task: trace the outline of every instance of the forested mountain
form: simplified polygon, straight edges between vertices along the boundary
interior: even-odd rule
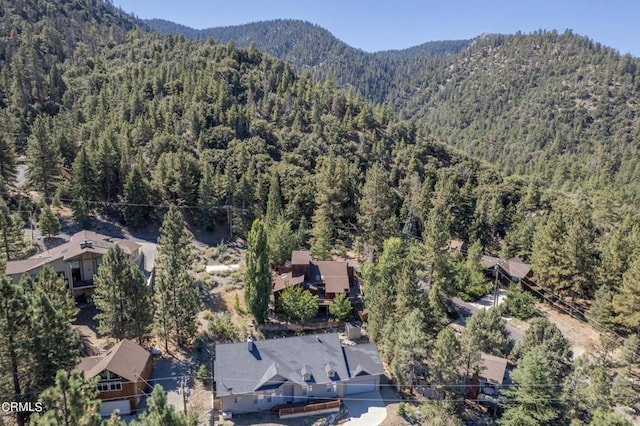
[[[411,387],[417,370],[427,365],[441,397],[453,402],[461,398],[446,385],[462,381],[459,366],[483,350],[506,357],[511,347],[505,323],[496,310],[481,310],[459,339],[447,326],[448,296],[459,294],[474,298],[488,292],[480,259],[482,252],[500,252],[502,257],[520,256],[533,266],[535,281],[563,299],[594,301],[589,316],[596,325],[637,336],[640,332],[637,310],[640,279],[638,209],[638,61],[568,32],[482,36],[455,54],[437,58],[388,53],[377,56],[351,49],[317,28],[316,52],[297,45],[283,51],[295,65],[310,64],[306,72],[255,47],[148,32],[105,0],[0,0],[0,263],[26,257],[22,223],[40,208],[40,219],[53,213],[49,205],[69,207],[81,226],[93,215],[133,228],[159,222],[161,216],[173,218],[160,233],[158,292],[168,297],[181,287],[191,304],[188,317],[196,312],[199,291],[190,276],[192,236],[182,218],[195,230],[220,228],[226,239],[246,237],[253,222],[262,265],[280,265],[296,247],[307,247],[320,260],[350,248],[370,260],[363,266],[369,337],[376,341],[396,383]],[[73,366],[77,344],[69,329],[71,299],[62,296],[65,283],[51,270],[33,284],[29,276],[16,285],[5,276],[0,281],[0,393],[18,401],[32,401],[54,381],[55,369]],[[549,360],[545,337],[558,333],[547,323],[536,325],[515,354],[521,370],[513,375],[522,392],[513,396],[504,424],[523,424],[519,416],[545,417],[548,424],[595,418],[592,395],[562,396],[558,386],[542,387],[539,400],[580,402],[575,411],[550,403],[541,415],[527,403],[525,391],[543,383],[561,384],[568,373],[575,374],[567,390],[579,392],[573,384],[597,383],[578,369],[571,373],[569,343],[554,337],[563,359]],[[27,181],[17,185],[16,153],[26,156]],[[449,253],[451,237],[468,242],[468,257]],[[609,395],[613,370],[606,365],[598,378]],[[615,390],[594,409],[608,410],[618,402]],[[184,250],[164,249],[166,228]],[[526,373],[527,365],[543,366],[543,376]],[[180,330],[180,342],[186,344],[195,330]],[[254,269],[268,282],[270,270],[261,266]],[[278,21],[272,25],[290,26],[293,37],[296,22]],[[428,293],[418,286],[420,279],[428,284]],[[567,367],[557,373],[555,360]]]
[[[485,159],[509,174],[532,174],[542,179],[544,185],[573,191],[580,187],[599,188],[629,184],[636,193],[632,198],[637,201],[637,187],[640,126],[637,120],[639,60],[606,47],[569,31],[562,33],[541,31],[531,34],[501,35],[485,34],[473,40],[429,43],[400,51],[379,52],[373,55],[346,46],[325,30],[300,21],[272,21],[239,26],[206,30],[207,34],[222,40],[233,40],[240,45],[255,42],[257,47],[286,60],[298,68],[310,67],[313,77],[320,79],[330,76],[336,85],[352,87],[370,101],[390,104],[406,119],[411,119],[435,139],[458,147],[473,157]]]
[[[473,156],[496,164],[509,174],[530,174],[540,177],[552,186],[573,190],[586,184],[590,187],[637,185],[639,181],[640,123],[637,117],[640,104],[640,60],[617,52],[568,31],[563,34],[552,32],[508,36],[490,35],[480,38],[467,50],[457,55],[436,61],[409,85],[406,92],[393,101],[398,110],[422,125],[437,139],[458,147]]]
[[[409,58],[434,57],[441,57],[456,54],[467,48],[472,42],[472,40],[446,40],[442,41],[431,41],[415,46],[403,49],[398,49],[373,52],[375,56],[382,57]]]
[[[139,225],[156,213],[146,205],[173,203],[185,207],[191,221],[209,227],[231,220],[234,232],[245,235],[253,218],[263,214],[271,175],[278,172],[286,215],[296,229],[299,224],[330,225],[332,242],[360,240],[373,248],[382,244],[376,235],[396,235],[408,221],[412,233],[421,233],[433,203],[442,204],[453,195],[454,188],[465,188],[458,207],[467,211],[452,222],[454,233],[467,237],[472,233],[486,243],[502,235],[509,226],[506,217],[487,217],[487,207],[494,199],[507,206],[516,204],[524,190],[522,181],[505,184],[496,172],[427,138],[418,137],[414,124],[396,120],[389,108],[369,104],[355,93],[338,90],[328,81],[320,85],[307,74],[298,75],[290,66],[251,47],[243,49],[211,42],[190,41],[180,36],[166,37],[136,29],[126,32],[133,24],[107,3],[86,0],[72,3],[34,3],[34,13],[24,13],[12,2],[5,2],[3,12],[13,24],[1,40],[7,64],[0,87],[3,123],[6,127],[5,146],[28,155],[28,186],[43,193],[46,199],[68,202],[79,220],[97,212],[118,213],[129,225]],[[43,48],[37,35],[46,28],[59,34],[59,53]],[[106,23],[92,30],[95,18],[76,17],[73,25],[59,17],[71,17],[74,10],[93,11],[102,15]],[[391,188],[383,207],[373,186],[369,195],[368,178]],[[3,179],[11,184],[15,176],[8,158]],[[494,224],[490,230],[470,230],[473,221]],[[121,17],[122,21],[110,21],[103,16]],[[445,209],[456,210],[454,200]],[[377,173],[367,173],[373,164]]]
[[[443,56],[458,52],[466,48],[471,41],[467,40],[455,41],[440,41],[425,43],[408,49],[370,53],[352,47],[337,38],[325,29],[305,21],[295,20],[274,20],[233,26],[210,28],[198,31],[164,20],[146,20],[147,25],[163,34],[181,34],[188,38],[202,39],[211,38],[220,43],[232,42],[239,47],[247,47],[253,44],[259,50],[270,54],[284,60],[299,71],[308,70],[313,77],[318,80],[332,79],[338,88],[353,88],[369,100],[376,103],[387,102],[391,93],[404,89],[404,82],[417,70],[422,68],[422,61],[427,58]]]

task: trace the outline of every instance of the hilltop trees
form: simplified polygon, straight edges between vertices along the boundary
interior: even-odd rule
[[[246,265],[245,278],[245,301],[249,311],[256,321],[260,324],[264,323],[266,317],[271,291],[271,275],[270,275],[267,239],[263,222],[260,220],[254,220],[248,239],[248,247],[245,260]]]

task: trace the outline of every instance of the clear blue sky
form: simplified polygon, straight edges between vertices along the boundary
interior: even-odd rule
[[[239,24],[272,19],[301,19],[320,25],[351,46],[369,51],[405,48],[429,41],[472,38],[485,32],[511,34],[520,31],[526,33],[540,29],[563,31],[568,28],[580,34],[625,53],[640,57],[640,0],[372,0],[163,0],[113,0],[115,5],[142,18],[162,18],[198,29]]]

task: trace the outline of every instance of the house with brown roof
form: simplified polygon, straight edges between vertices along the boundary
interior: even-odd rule
[[[353,268],[344,261],[317,261],[312,259],[309,251],[296,250],[292,252],[290,270],[285,270],[273,278],[272,291],[277,307],[277,301],[282,291],[288,286],[295,286],[300,285],[318,297],[320,307],[328,307],[339,292],[343,292],[349,295],[353,276]]]
[[[146,388],[153,369],[153,361],[150,352],[130,340],[124,339],[113,347],[103,355],[82,358],[75,370],[82,372],[87,379],[98,377],[97,389],[99,393],[98,397],[101,401],[101,407],[100,411],[102,416],[110,416],[113,411],[119,410],[121,414],[129,414],[136,411]]]
[[[131,240],[114,238],[90,231],[80,231],[70,237],[69,241],[51,249],[37,254],[27,259],[7,262],[6,267],[6,274],[11,277],[14,283],[18,282],[23,275],[27,274],[35,278],[45,264],[51,265],[58,274],[64,277],[74,297],[93,294],[93,278],[102,261],[103,255],[114,245],[120,246],[134,264],[139,264],[142,258],[141,245]]]
[[[499,268],[499,272],[501,273],[501,278],[505,278],[513,282],[518,282],[525,278],[529,278],[532,274],[532,270],[530,266],[526,264],[519,258],[515,257],[508,259],[503,259],[491,256],[483,255],[481,260],[488,274],[495,274],[495,268]]]
[[[468,394],[468,397],[472,399],[480,399],[480,395],[487,395],[491,397],[497,397],[505,379],[505,374],[507,370],[507,359],[482,352],[480,354],[479,372],[472,377]]]

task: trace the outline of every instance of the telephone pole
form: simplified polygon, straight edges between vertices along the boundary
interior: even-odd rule
[[[183,398],[183,410],[185,415],[188,414],[187,411],[187,404],[186,385],[186,377],[182,377],[181,382],[181,390]]]

